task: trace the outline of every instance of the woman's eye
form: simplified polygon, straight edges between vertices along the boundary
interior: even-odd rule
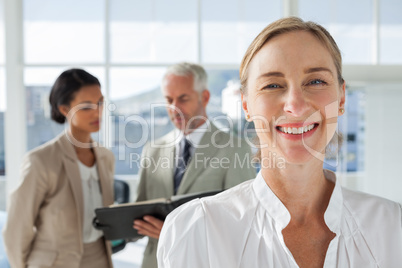
[[[324,84],[328,84],[326,82],[320,79],[314,79],[316,80],[312,80],[309,84],[315,85]]]
[[[280,86],[276,84],[271,84],[266,86],[265,85],[264,89],[275,89],[280,88]]]

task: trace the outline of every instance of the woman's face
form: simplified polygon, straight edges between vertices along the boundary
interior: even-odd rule
[[[100,87],[97,85],[92,85],[88,86],[84,86],[75,94],[75,98],[71,101],[69,107],[65,107],[67,112],[66,116],[71,128],[77,131],[88,133],[96,132],[99,131],[103,107],[103,96]]]
[[[296,31],[277,36],[266,43],[252,60],[249,67],[247,87],[247,95],[242,95],[243,107],[254,123],[262,148],[262,157],[274,154],[274,156],[283,158],[287,163],[302,164],[314,157],[323,161],[324,149],[335,133],[339,108],[343,107],[345,98],[345,86],[339,84],[336,69],[331,55],[324,45],[310,33],[302,31]]]

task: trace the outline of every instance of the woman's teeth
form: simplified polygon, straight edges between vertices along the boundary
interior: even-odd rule
[[[313,124],[306,126],[297,128],[295,127],[278,127],[278,130],[284,133],[297,135],[305,133],[311,130],[315,127],[315,124]]]

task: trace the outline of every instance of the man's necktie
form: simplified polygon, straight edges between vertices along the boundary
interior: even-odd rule
[[[185,172],[190,159],[190,155],[191,144],[188,140],[184,138],[184,146],[181,146],[181,151],[178,158],[177,165],[174,176],[174,193],[176,194],[182,179]]]

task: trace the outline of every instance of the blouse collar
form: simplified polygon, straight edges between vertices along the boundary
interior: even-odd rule
[[[98,174],[97,171],[97,167],[96,162],[93,166],[89,167],[83,164],[81,161],[77,160],[77,161],[79,165],[80,172],[82,180],[86,181],[87,180],[93,179],[95,180],[99,180]]]
[[[253,183],[253,188],[257,198],[261,204],[264,208],[274,220],[278,231],[282,230],[289,224],[291,217],[289,212],[285,206],[274,193],[267,184],[264,179],[260,171],[257,176]],[[335,186],[332,194],[327,208],[324,214],[324,219],[326,224],[331,231],[335,233],[339,233],[340,227],[343,200],[342,191],[340,186],[336,179],[336,175],[332,171],[324,170],[325,178],[335,183]]]
[[[336,178],[335,173],[329,170],[324,169],[324,175],[326,179],[332,181],[335,185],[326,211],[324,215],[324,219],[326,224],[331,231],[338,234],[340,230],[340,227],[343,204],[343,199],[342,190],[340,184]]]
[[[253,183],[254,192],[256,193],[257,198],[265,209],[274,220],[278,230],[283,230],[287,226],[290,221],[290,214],[284,205],[279,199],[273,192],[267,184],[264,179],[260,171],[257,176]]]

